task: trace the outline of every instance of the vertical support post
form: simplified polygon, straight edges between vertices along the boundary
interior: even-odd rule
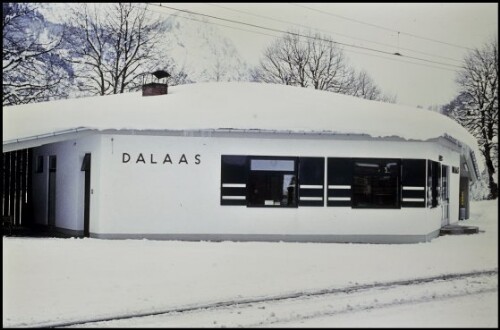
[[[15,216],[15,164],[15,152],[10,152],[10,164],[9,179],[10,183],[9,190],[9,216],[11,216],[14,220]]]

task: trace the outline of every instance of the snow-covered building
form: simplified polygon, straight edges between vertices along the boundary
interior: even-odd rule
[[[441,227],[468,218],[468,183],[478,179],[477,146],[475,138],[454,121],[435,112],[398,105],[365,100],[323,91],[279,85],[251,83],[203,83],[169,87],[168,94],[149,97],[134,93],[47,102],[3,108],[3,135],[4,183],[2,212],[15,215],[19,221],[51,226],[73,234],[101,238],[141,238],[195,240],[266,240],[344,242],[411,242],[428,241],[437,236]]]

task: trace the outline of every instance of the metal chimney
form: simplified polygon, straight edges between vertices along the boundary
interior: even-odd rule
[[[170,75],[169,73],[163,70],[158,70],[150,74],[156,77],[156,82],[144,83],[142,87],[142,96],[151,96],[168,94],[168,89],[167,78],[171,76]],[[164,79],[164,83],[160,83],[160,79]]]

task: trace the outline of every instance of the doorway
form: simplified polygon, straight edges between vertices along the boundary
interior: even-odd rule
[[[459,185],[459,220],[464,220],[469,219],[469,181],[468,177],[462,177],[461,175]]]
[[[91,153],[86,153],[83,159],[81,170],[85,172],[84,195],[84,237],[89,237],[90,233],[90,201],[91,187],[90,189],[91,181]]]
[[[53,156],[49,156],[49,169],[48,173],[49,177],[48,184],[48,228],[54,228],[56,223],[56,178],[57,160],[55,155]]]
[[[442,169],[441,186],[442,216],[441,227],[445,226],[449,224],[449,167],[445,165],[442,165]]]

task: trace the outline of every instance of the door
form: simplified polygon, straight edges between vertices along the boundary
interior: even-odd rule
[[[48,226],[51,228],[55,227],[56,221],[56,173],[57,161],[56,156],[49,156],[49,169],[48,173],[49,177],[48,184]]]
[[[84,237],[89,237],[90,209],[90,196],[91,190],[90,186],[91,180],[90,182],[91,174],[91,154],[87,153],[84,157],[82,164],[81,170],[85,172],[84,196]]]
[[[468,177],[460,177],[459,190],[459,220],[465,220],[469,218],[469,181]]]
[[[449,224],[449,167],[445,165],[442,165],[441,189],[442,195],[441,193],[442,203],[442,217],[441,226],[445,226]]]

